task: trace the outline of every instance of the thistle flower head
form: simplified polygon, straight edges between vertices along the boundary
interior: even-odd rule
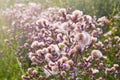
[[[105,24],[109,24],[109,20],[104,16],[102,17],[97,20],[100,26],[104,26]]]
[[[83,12],[79,10],[76,10],[72,12],[72,15],[80,17],[83,15]]]
[[[64,77],[68,74],[64,71],[61,71],[60,75],[63,77]]]
[[[38,41],[34,41],[31,45],[31,48],[35,48],[39,46],[39,42]]]
[[[49,53],[48,52],[45,56],[45,60],[48,62],[51,61],[52,55]]]

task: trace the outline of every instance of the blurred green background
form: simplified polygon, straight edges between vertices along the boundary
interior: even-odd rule
[[[12,49],[8,47],[8,44],[7,46],[5,42],[4,44],[4,39],[8,38],[12,35],[7,35],[6,32],[5,26],[3,26],[7,24],[3,16],[1,15],[3,10],[12,6],[16,3],[23,3],[28,4],[26,3],[32,2],[41,3],[45,8],[50,7],[58,6],[59,7],[72,8],[74,11],[74,9],[78,9],[84,12],[84,14],[88,14],[88,15],[100,17],[102,16],[106,16],[110,18],[119,13],[120,11],[120,0],[0,0],[0,80],[21,80],[21,71],[18,63],[16,58],[14,54],[15,50]],[[19,47],[16,45],[15,43],[15,47]]]
[[[0,0],[0,8],[2,9],[6,9],[4,8],[9,7],[16,3],[25,3],[34,2],[43,4],[45,7],[53,6],[66,7],[66,8],[69,7],[74,9],[78,9],[82,11],[86,14],[93,15],[91,16],[96,15],[98,17],[104,16],[108,16],[113,15],[119,12],[120,10],[120,0]]]

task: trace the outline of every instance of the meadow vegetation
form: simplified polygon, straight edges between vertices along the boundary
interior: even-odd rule
[[[100,80],[101,77],[106,80],[119,80],[120,78],[119,74],[120,68],[119,69],[120,61],[120,0],[1,0],[0,3],[0,59],[0,80],[22,80],[22,78],[35,80],[42,79],[44,80],[46,77],[46,80],[54,78],[59,78],[62,80],[78,80],[79,76],[82,80],[95,79],[93,78]],[[60,63],[58,62],[63,60],[64,63],[71,61],[70,65],[73,70],[72,70],[67,67],[67,69],[59,68],[60,70],[58,72],[52,71],[49,73],[50,70],[47,70],[46,65],[54,65],[53,69],[56,67],[54,63]],[[55,54],[50,55],[50,54],[42,56],[39,54],[43,51],[47,49],[42,48],[54,48],[59,47],[55,45],[59,45],[60,50],[69,54],[67,56],[63,53],[59,54],[65,57],[59,56]],[[91,25],[92,23],[92,27],[83,28],[80,35],[78,30],[72,27],[75,26],[82,25],[77,22],[84,23],[86,21],[77,21],[78,18],[83,19],[88,19],[84,26],[88,26],[90,22]],[[65,31],[57,26],[58,32],[51,30],[54,28],[48,28],[48,25],[53,26],[57,25],[63,26],[68,24],[73,23],[70,30],[67,26]],[[50,37],[43,37],[46,39],[40,40],[37,36],[45,33],[43,31],[48,31],[44,34],[57,33],[53,36],[59,36],[56,38]],[[77,43],[80,39],[84,39],[84,35],[90,38],[84,45],[79,45],[83,43]],[[44,41],[48,38],[48,43],[40,43],[41,52],[39,52],[38,45],[34,45],[40,41]],[[49,57],[54,55],[55,57],[53,63],[49,62]],[[63,49],[71,48],[67,52]],[[42,57],[43,60],[38,60],[38,57]],[[62,66],[66,66],[66,64],[61,63]],[[82,53],[79,54],[79,47]],[[53,76],[59,73],[60,76]],[[20,20],[17,16],[22,16]],[[69,33],[72,31],[71,29],[74,29],[73,33]],[[43,25],[45,28],[38,26]],[[15,3],[23,3],[19,5]],[[47,44],[55,44],[50,46]],[[60,58],[56,60],[56,56]],[[61,35],[63,40],[59,40],[61,38]],[[58,40],[59,41],[55,41],[52,39]],[[67,48],[66,45],[70,45]],[[73,47],[76,47],[75,51]],[[56,52],[59,52],[58,48]],[[74,66],[72,62],[75,62]],[[36,4],[30,2],[35,2]],[[74,17],[77,15],[76,19]],[[69,16],[69,18],[64,16]],[[36,31],[36,26],[38,27]],[[80,70],[84,72],[79,72]],[[102,66],[98,67],[97,65]],[[67,44],[67,40],[69,43]],[[78,52],[76,51],[78,48]],[[44,57],[46,57],[44,61]],[[55,8],[48,8],[53,7]],[[63,32],[58,31],[60,30]],[[77,58],[80,57],[81,59]],[[75,71],[79,70],[78,72]],[[83,38],[80,37],[83,36]],[[63,41],[63,43],[60,42]],[[73,53],[78,53],[78,54]]]

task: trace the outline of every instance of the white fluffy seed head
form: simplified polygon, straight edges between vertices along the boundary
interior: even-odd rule
[[[91,54],[92,58],[94,57],[98,58],[102,58],[103,56],[101,51],[99,50],[92,50]]]
[[[84,31],[80,33],[78,33],[75,37],[76,41],[78,41],[79,46],[80,44],[81,49],[82,49],[91,43],[91,38],[90,34]]]

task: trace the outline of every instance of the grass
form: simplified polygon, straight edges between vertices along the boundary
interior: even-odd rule
[[[10,37],[11,36],[5,33],[7,32],[4,26],[4,25],[8,24],[5,22],[4,16],[3,18],[0,13],[0,50],[2,53],[0,53],[0,80],[21,80],[21,72],[19,66],[19,65],[16,58],[14,54],[15,51],[8,46],[4,41],[6,39]],[[15,0],[11,0],[7,3],[7,1],[5,0],[1,0],[0,3],[0,12],[1,14],[3,9],[4,11],[5,8],[11,6],[9,5],[14,5],[12,4],[16,1]],[[6,4],[4,4],[5,2]],[[17,48],[17,45],[16,46]]]
[[[9,47],[5,42],[4,44],[4,39],[9,38],[7,37],[11,36],[6,34],[6,30],[2,28],[4,27],[3,26],[5,23],[2,17],[2,21],[0,23],[0,49],[1,53],[0,54],[0,80],[21,80],[21,76],[20,78],[21,73],[18,63],[14,54],[15,51]],[[16,46],[17,48],[17,45]]]

